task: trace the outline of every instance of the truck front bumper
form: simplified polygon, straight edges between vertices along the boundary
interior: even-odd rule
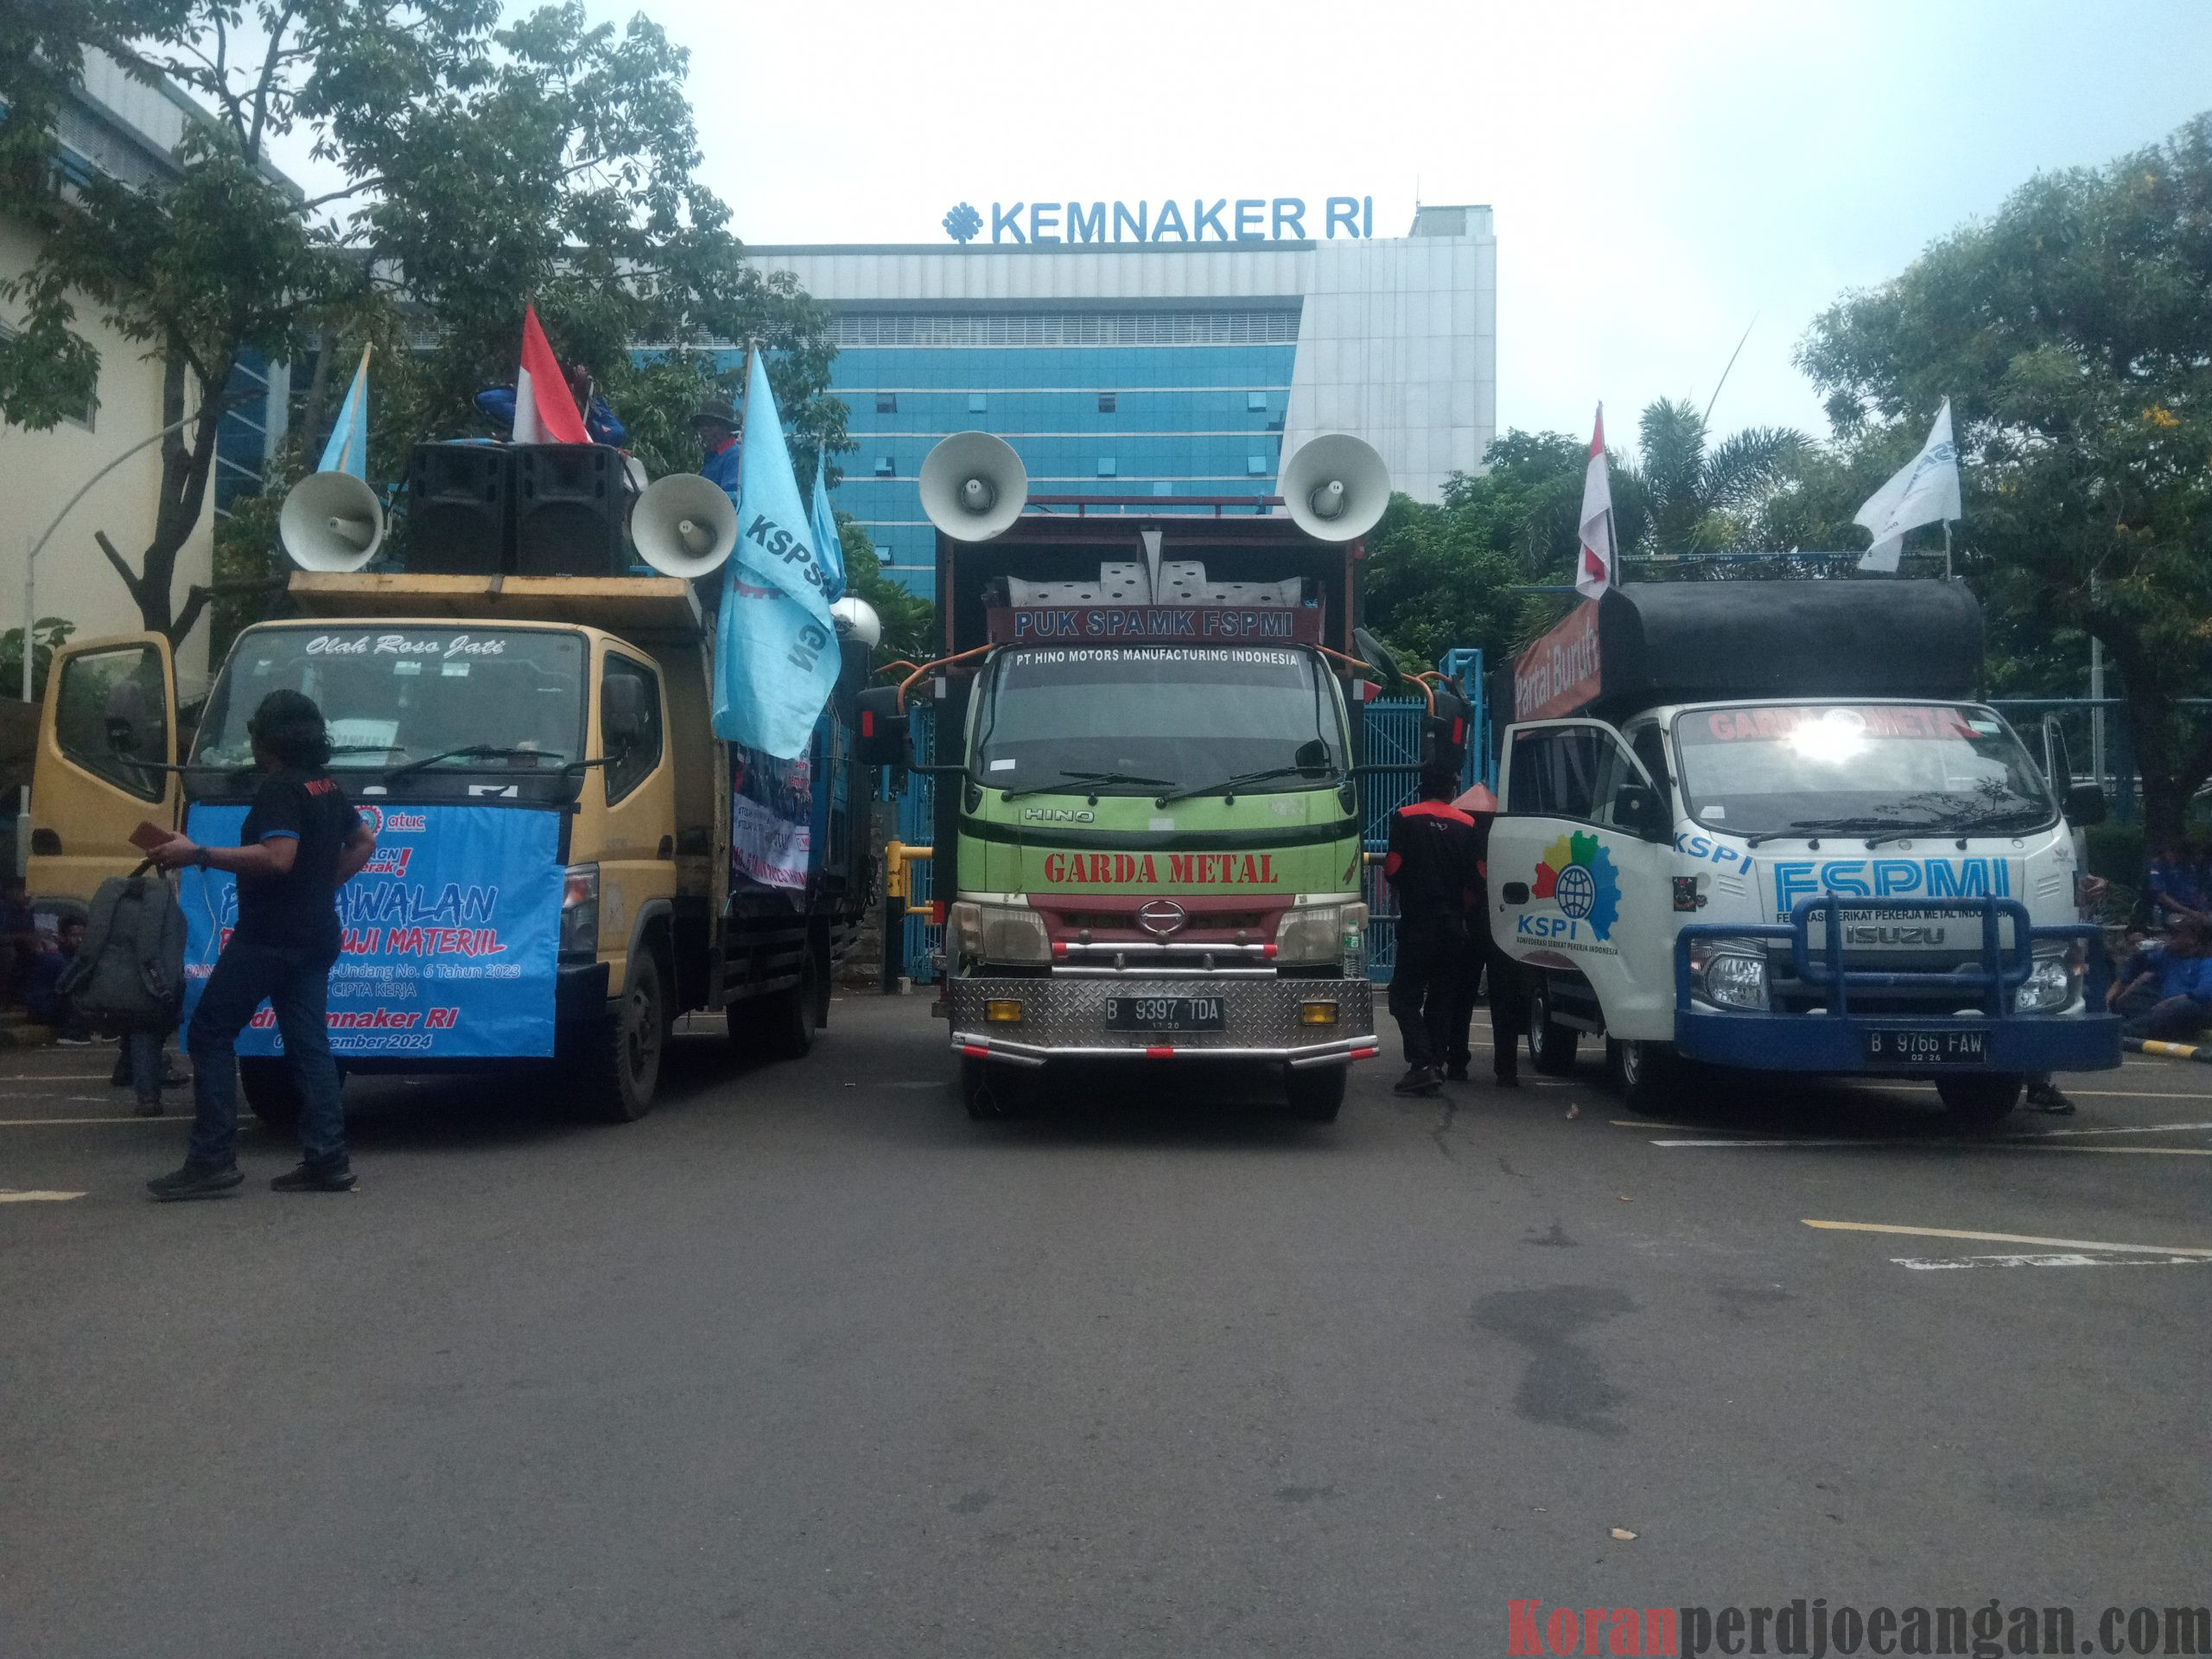
[[[1283,1063],[1294,1069],[1344,1065],[1376,1055],[1372,987],[1365,979],[1202,978],[1118,975],[1109,976],[968,977],[950,979],[946,986],[953,1050],[969,1057],[1031,1066],[1066,1058],[1181,1058]],[[1224,1030],[1167,1033],[1109,1030],[1104,1020],[1107,997],[1186,997],[1195,995],[1220,997],[1224,1004]],[[986,1006],[992,1001],[1020,1003],[1019,1020],[991,1021]],[[1319,1001],[1336,1005],[1332,1023],[1307,1023],[1305,1007]]]
[[[2115,1015],[2090,1014],[2014,1016],[1995,1020],[1821,1014],[1763,1014],[1700,1008],[1675,1013],[1675,1046],[1687,1058],[1745,1070],[1916,1077],[2107,1070],[2120,1065],[2120,1020]],[[1980,1063],[1948,1063],[1935,1067],[1885,1065],[1866,1058],[1864,1034],[1867,1031],[1956,1031],[1962,1027],[1986,1029],[1988,1058]]]

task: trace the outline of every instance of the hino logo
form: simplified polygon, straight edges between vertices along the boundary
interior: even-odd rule
[[[1022,817],[1025,822],[1054,822],[1090,823],[1095,822],[1096,815],[1092,810],[1035,806],[1023,809]]]
[[[1162,899],[1148,901],[1136,912],[1138,924],[1147,932],[1161,938],[1180,931],[1185,925],[1187,918],[1185,908],[1174,901]]]
[[[1941,925],[1853,925],[1844,927],[1844,939],[1847,944],[1931,947],[1942,945],[1947,938],[1947,929]]]

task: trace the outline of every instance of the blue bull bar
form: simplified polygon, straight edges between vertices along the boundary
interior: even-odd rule
[[[1866,1058],[1864,1033],[1986,1031],[1985,1058],[1942,1064],[1942,1074],[2102,1070],[2120,1065],[2120,1020],[2103,1010],[2110,969],[2101,927],[2082,923],[2035,925],[2019,900],[1990,896],[1940,900],[1885,899],[1877,906],[1887,912],[1942,914],[1978,912],[1981,928],[1980,963],[1941,972],[1862,969],[1844,967],[1843,899],[1827,893],[1798,900],[1788,925],[1691,924],[1679,930],[1675,944],[1675,1041],[1685,1057],[1751,1070],[1836,1072],[1912,1072],[1915,1066]],[[1824,1010],[1802,1013],[1758,1012],[1696,1004],[1690,954],[1698,941],[1789,940],[1792,973],[1802,985],[1827,996]],[[2069,1014],[2018,1014],[2011,1006],[2012,994],[2033,972],[2037,943],[2079,941],[2086,946],[2082,1010]],[[1952,991],[1980,1005],[1974,1014],[1854,1013],[1850,998],[1891,991]],[[1822,915],[1825,936],[1817,958],[1809,943],[1809,924],[1815,912]],[[2012,923],[2012,949],[2003,947],[2000,922]]]

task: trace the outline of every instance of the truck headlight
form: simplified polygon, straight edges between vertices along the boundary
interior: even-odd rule
[[[2037,955],[2028,978],[2015,990],[2014,1011],[2025,1014],[2057,1012],[2069,1005],[2075,998],[2079,969],[2069,954]]]
[[[1764,1012],[1770,1008],[1767,961],[1763,947],[1752,940],[1720,939],[1693,943],[1691,952],[1694,982],[1707,1001],[1723,1007]]]
[[[962,901],[950,906],[946,922],[962,955],[970,960],[994,963],[1039,963],[1051,960],[1050,940],[1042,917],[1026,904],[1008,904],[983,901]]]
[[[559,932],[559,956],[564,960],[588,962],[596,958],[598,948],[600,897],[600,871],[596,863],[573,865],[565,868]]]
[[[1369,910],[1363,902],[1300,904],[1286,912],[1277,928],[1275,958],[1280,962],[1299,963],[1341,963],[1357,956],[1363,962],[1364,937]]]

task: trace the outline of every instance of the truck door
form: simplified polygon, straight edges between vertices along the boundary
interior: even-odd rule
[[[34,765],[28,886],[34,895],[89,899],[105,877],[129,874],[144,857],[127,838],[143,819],[175,829],[181,790],[176,772],[163,769],[177,760],[176,702],[172,650],[163,635],[146,632],[72,645],[56,652],[50,666]]]
[[[1562,976],[1558,1009],[1571,1008],[1580,982],[1587,982],[1610,1036],[1626,1039],[1671,1039],[1673,1033],[1671,827],[1663,794],[1618,731],[1600,721],[1568,719],[1510,728],[1501,762],[1501,809],[1490,836],[1487,869],[1493,936],[1516,959]]]
[[[609,648],[603,659],[600,696],[600,734],[609,762],[601,769],[604,806],[596,843],[601,886],[601,950],[610,963],[610,985],[618,991],[626,984],[632,924],[645,906],[672,899],[676,886],[674,785],[665,748],[660,679],[653,666],[641,659]],[[663,984],[664,1004],[674,1006],[677,987]]]

